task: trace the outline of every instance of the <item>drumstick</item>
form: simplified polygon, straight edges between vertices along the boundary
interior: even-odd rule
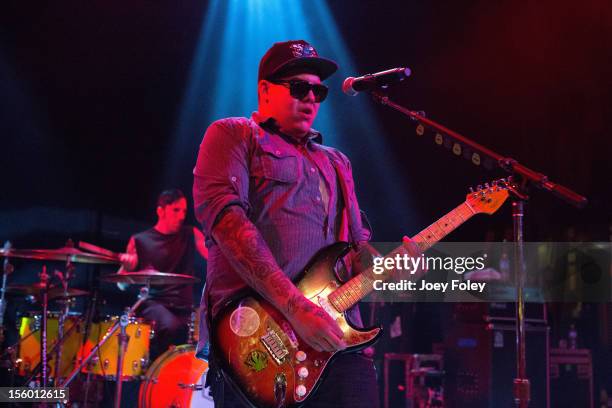
[[[79,245],[78,243],[79,248],[95,253],[113,258],[119,260],[120,254],[111,251],[97,246],[83,241],[79,241]]]

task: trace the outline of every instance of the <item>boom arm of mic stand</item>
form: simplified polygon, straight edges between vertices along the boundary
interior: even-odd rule
[[[402,113],[412,119],[441,133],[463,145],[468,147],[482,156],[490,159],[500,168],[510,173],[517,174],[535,186],[550,192],[570,204],[579,208],[583,208],[588,202],[587,198],[562,185],[550,181],[546,175],[535,171],[519,163],[513,159],[505,157],[431,120],[394,102],[386,95],[380,92],[375,91],[371,93],[374,100],[383,105],[388,106]]]
[[[529,198],[522,190],[521,185],[513,189],[513,216],[515,271],[516,297],[516,332],[517,354],[517,376],[513,382],[513,392],[516,405],[521,408],[526,408],[530,400],[530,384],[526,371],[526,357],[524,315],[525,311],[524,304],[523,288],[525,283],[525,277],[523,235],[524,201]],[[379,92],[372,92],[373,97],[377,102],[391,107],[423,125],[428,126],[456,141],[470,148],[491,160],[504,170],[510,173],[521,175],[523,187],[529,182],[538,187],[549,191],[571,204],[580,208],[585,206],[587,202],[586,198],[563,186],[550,182],[545,175],[534,171],[520,164],[516,160],[504,157],[482,146],[463,136],[393,102],[385,95]]]

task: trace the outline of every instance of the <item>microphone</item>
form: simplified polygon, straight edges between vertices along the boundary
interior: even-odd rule
[[[349,77],[344,80],[342,87],[343,92],[350,96],[354,96],[358,93],[364,91],[369,91],[381,88],[385,88],[394,83],[399,82],[410,76],[411,72],[410,68],[395,68],[372,74],[368,74],[360,77]]]

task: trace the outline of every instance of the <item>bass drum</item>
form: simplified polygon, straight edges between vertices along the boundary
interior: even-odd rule
[[[162,408],[175,407],[185,408],[189,407],[208,408],[213,408],[214,404],[208,389],[204,388],[209,363],[195,357],[195,345],[181,345],[169,350],[157,358],[150,367],[140,387],[138,407],[143,408]]]

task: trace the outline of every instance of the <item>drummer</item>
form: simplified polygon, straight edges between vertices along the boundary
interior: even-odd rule
[[[120,272],[126,272],[152,269],[161,272],[189,275],[204,278],[203,271],[195,271],[195,260],[196,252],[206,260],[208,256],[204,235],[195,227],[184,225],[187,209],[187,201],[182,191],[178,189],[170,189],[162,192],[158,198],[156,211],[158,219],[156,224],[151,228],[132,236],[127,245],[126,253],[119,256],[122,264]],[[194,302],[192,285],[166,285],[151,287],[150,296],[137,311],[138,315],[155,323],[155,339],[151,346],[151,361],[173,344],[181,344],[186,342],[191,313]],[[127,285],[118,283],[119,288],[124,290]]]

